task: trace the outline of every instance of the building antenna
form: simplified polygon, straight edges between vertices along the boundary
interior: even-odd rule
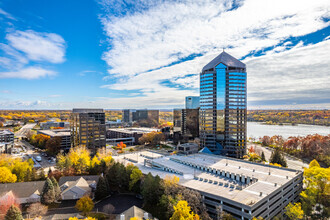
[[[225,49],[223,46],[223,53]]]

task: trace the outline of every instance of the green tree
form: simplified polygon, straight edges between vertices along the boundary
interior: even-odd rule
[[[164,192],[164,190],[161,184],[161,180],[159,176],[158,175],[154,177],[153,177],[151,173],[147,173],[149,174],[145,177],[142,188],[142,194],[144,198],[144,206],[150,209],[150,210],[154,210],[155,205],[158,204],[160,198]]]
[[[56,198],[55,196],[55,192],[54,187],[52,182],[48,177],[45,182],[41,196],[41,203],[46,204],[50,204],[54,202]]]
[[[76,204],[75,208],[79,211],[84,212],[82,213],[86,216],[94,207],[94,204],[91,198],[87,196],[83,196],[83,197],[79,199],[76,203]]]
[[[132,190],[135,186],[136,184],[140,182],[140,181],[143,176],[143,175],[140,169],[136,168],[132,170],[132,172],[130,176],[129,189]]]
[[[110,191],[109,186],[106,179],[102,176],[100,176],[99,181],[98,181],[96,190],[95,195],[95,199],[98,200],[104,199],[106,197],[110,194]]]
[[[263,151],[262,150],[261,159],[262,161],[266,161],[265,155]]]
[[[50,179],[53,185],[55,195],[55,199],[57,200],[61,200],[61,191],[58,183],[54,176],[53,175]]]
[[[301,207],[301,203],[295,203],[294,205],[291,203],[290,203],[286,206],[285,210],[285,214],[289,217],[289,219],[295,220],[302,219],[304,215],[304,212]]]
[[[272,151],[270,159],[270,163],[274,164],[276,164],[274,163],[279,164],[283,167],[287,167],[287,164],[286,160],[280,151],[279,148],[277,148],[273,151]]]
[[[199,216],[193,212],[191,210],[190,205],[189,207],[187,201],[181,200],[183,201],[179,201],[176,206],[172,207],[174,208],[174,212],[170,220],[199,220]]]
[[[5,220],[23,220],[22,214],[20,209],[17,206],[13,205],[8,209],[8,210],[5,217]]]

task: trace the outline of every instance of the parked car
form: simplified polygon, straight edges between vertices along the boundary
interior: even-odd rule
[[[43,159],[39,156],[37,156],[35,157],[36,161],[41,162],[42,160]]]

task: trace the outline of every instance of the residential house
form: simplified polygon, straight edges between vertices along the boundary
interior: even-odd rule
[[[64,176],[59,179],[59,185],[62,192],[61,194],[62,200],[74,200],[79,199],[84,196],[87,195],[93,198],[94,197],[94,193],[99,177],[100,176]]]
[[[45,181],[31,181],[33,182],[28,182],[8,183],[0,184],[0,201],[4,199],[6,199],[10,196],[14,196],[18,204],[22,204],[40,202],[40,198],[43,188]]]
[[[128,209],[120,214],[116,216],[116,220],[129,220],[134,217],[136,217],[138,219],[143,219],[154,220],[158,220],[155,218],[153,218],[151,214],[138,207],[134,206],[132,206],[132,207]]]

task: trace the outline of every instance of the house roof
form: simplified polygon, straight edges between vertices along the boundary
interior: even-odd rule
[[[81,219],[84,217],[78,213],[70,213],[68,214],[56,214],[43,217],[43,220],[66,220],[70,218],[71,217],[78,217],[76,218]]]
[[[82,190],[86,192],[90,190],[91,190],[90,184],[95,184],[95,187],[98,181],[99,177],[100,176],[67,176],[65,177],[61,177],[59,181],[60,184],[59,185],[62,191],[62,193],[66,193],[70,191],[78,191]]]
[[[134,206],[131,207],[125,211],[118,215],[117,214],[116,220],[119,220],[121,215],[123,215],[126,217],[123,219],[128,220],[130,220],[130,218],[136,217],[140,219],[144,219],[144,213],[147,213],[148,215],[148,219],[153,219],[151,214],[138,207]]]
[[[246,68],[246,65],[237,59],[233,57],[227,53],[225,52],[223,52],[220,54],[211,61],[206,65],[203,67],[202,71],[209,70],[207,69],[215,68],[218,64],[222,63],[228,67]]]
[[[93,182],[94,180],[97,184],[99,177],[98,175],[91,175],[89,176],[64,176],[59,179],[59,186],[62,186],[64,183],[69,182],[73,182],[79,180],[81,177],[85,179],[89,184]]]
[[[10,191],[12,191],[15,196],[19,198],[23,198],[28,197],[35,193],[38,194],[39,194],[42,192],[45,181],[33,181],[31,182],[26,182],[10,183],[0,184],[0,195],[3,195]]]

